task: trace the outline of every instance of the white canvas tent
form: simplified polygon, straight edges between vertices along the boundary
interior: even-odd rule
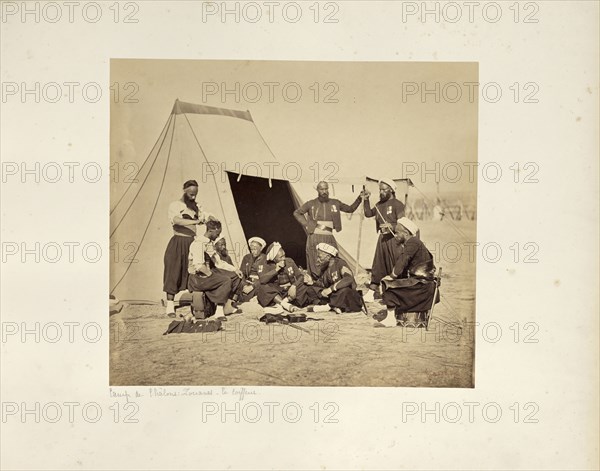
[[[163,255],[172,231],[167,215],[168,205],[181,197],[183,181],[195,178],[199,183],[198,204],[223,222],[223,229],[234,263],[238,264],[247,250],[246,239],[257,234],[270,242],[277,239],[300,265],[305,266],[304,249],[306,234],[292,217],[293,210],[307,200],[316,197],[314,175],[298,163],[287,163],[278,161],[256,126],[249,111],[237,111],[176,101],[165,126],[145,161],[132,166],[137,171],[126,179],[125,171],[111,186],[110,239],[111,254],[110,273],[110,294],[122,300],[159,300],[162,295]],[[362,238],[359,263],[364,267],[370,266],[376,239],[373,221],[365,220],[361,231],[362,207],[355,214],[342,216],[343,230],[336,235],[343,256],[354,269],[360,231]],[[358,176],[330,183],[330,195],[349,204],[356,198],[364,185],[377,195],[377,181]],[[397,194],[399,200],[408,193],[409,180],[397,180],[400,187]],[[111,157],[111,164],[123,168],[128,164],[119,152]]]

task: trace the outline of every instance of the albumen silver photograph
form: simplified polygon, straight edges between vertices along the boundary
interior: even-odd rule
[[[110,385],[229,385],[474,387],[475,276],[477,168],[478,64],[472,63],[115,60],[111,61],[111,90],[122,95],[111,103],[110,257]]]

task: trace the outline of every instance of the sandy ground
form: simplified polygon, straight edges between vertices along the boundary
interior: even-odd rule
[[[474,340],[463,323],[475,321],[475,264],[464,249],[462,255],[457,261],[455,251],[447,254],[453,260],[444,260],[442,254],[434,254],[437,267],[443,266],[442,301],[436,306],[429,330],[408,328],[374,328],[375,321],[363,313],[338,314],[332,313],[308,313],[309,317],[324,319],[300,324],[305,331],[278,324],[267,325],[258,321],[263,309],[255,302],[242,304],[243,313],[229,316],[221,332],[207,333],[162,335],[171,321],[165,315],[162,306],[125,305],[121,312],[111,316],[110,385],[269,385],[292,386],[407,386],[430,387],[473,387]],[[474,221],[444,222],[420,222],[422,238],[431,249],[438,240],[442,245],[475,241],[476,227]],[[378,302],[367,304],[371,316],[384,307]],[[186,313],[190,307],[181,307]]]

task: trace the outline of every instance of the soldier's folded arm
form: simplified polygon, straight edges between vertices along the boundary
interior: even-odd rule
[[[303,272],[299,269],[295,262],[292,261],[291,264],[293,269],[294,275],[294,280],[295,280],[293,284],[297,286],[304,284],[304,276]]]
[[[337,282],[332,286],[332,290],[335,291],[351,286],[354,280],[354,279],[351,273],[343,271],[343,275],[342,279]]]
[[[275,269],[271,269],[273,270],[266,271],[260,274],[259,277],[259,283],[262,284],[267,284],[271,282],[273,278],[277,276],[279,270]]]
[[[406,244],[402,249],[397,261],[392,271],[391,276],[395,278],[399,277],[404,271],[408,265],[410,261],[414,256],[418,247],[417,245],[413,244]]]

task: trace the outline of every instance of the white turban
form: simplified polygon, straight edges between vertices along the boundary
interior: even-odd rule
[[[222,240],[225,241],[225,237],[224,236],[220,236],[220,237],[216,239],[213,243],[215,245],[220,241]]]
[[[412,235],[416,235],[416,234],[419,229],[418,227],[413,221],[406,217],[401,217],[397,222],[407,229]]]
[[[396,192],[397,188],[397,186],[394,180],[390,178],[381,178],[383,179],[379,180],[379,183],[383,183],[391,187],[394,192]]]
[[[248,241],[248,245],[252,244],[254,242],[259,244],[260,246],[261,244],[261,250],[265,248],[266,244],[267,245],[265,240],[259,237],[251,237]]]
[[[267,252],[266,257],[268,261],[273,261],[282,247],[280,243],[276,242],[273,242],[269,247],[268,251]]]
[[[316,247],[317,249],[329,254],[333,256],[337,256],[338,252],[338,250],[333,246],[329,244],[325,243],[318,243]]]

